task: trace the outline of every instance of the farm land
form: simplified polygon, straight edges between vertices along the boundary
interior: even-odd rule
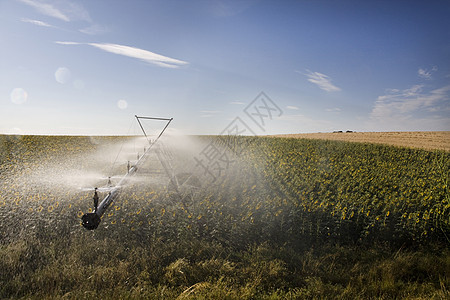
[[[0,136],[0,298],[27,299],[57,298],[72,299],[325,299],[448,299],[450,295],[450,204],[449,182],[450,156],[447,138],[436,138],[444,147],[428,145],[425,149],[378,144],[371,140],[347,141],[283,137],[191,137],[195,142],[203,145],[212,142],[226,151],[231,159],[219,178],[213,181],[200,169],[191,164],[192,155],[174,148],[175,163],[183,174],[190,170],[200,184],[183,194],[170,188],[170,180],[161,172],[144,174],[140,179],[124,187],[119,198],[106,212],[98,229],[89,232],[80,225],[81,214],[92,210],[92,192],[79,189],[82,184],[103,184],[91,174],[103,173],[106,164],[102,160],[124,144],[132,142],[132,137]],[[117,164],[110,168],[119,174],[125,165]],[[332,136],[357,136],[351,133],[337,133]],[[151,161],[146,167],[156,169],[156,161]]]
[[[351,142],[374,143],[405,147],[419,148],[429,150],[441,150],[450,151],[450,131],[422,132],[346,132],[325,133],[290,134],[283,135],[279,135],[279,137],[303,138],[309,139],[338,140]]]

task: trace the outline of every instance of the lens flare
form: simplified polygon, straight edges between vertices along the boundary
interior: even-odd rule
[[[118,101],[117,104],[118,108],[123,110],[127,108],[128,104],[127,101],[126,101],[122,99]]]
[[[71,73],[69,69],[65,67],[59,67],[55,72],[55,79],[58,83],[65,84],[69,82],[71,75]]]
[[[20,88],[14,88],[11,93],[10,96],[11,101],[15,104],[22,104],[26,102],[28,97],[28,95],[26,91],[24,89]]]

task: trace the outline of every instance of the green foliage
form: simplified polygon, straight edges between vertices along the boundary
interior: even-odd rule
[[[283,207],[283,211],[296,208],[296,214],[307,227],[296,229],[320,237],[327,236],[341,240],[347,239],[352,240],[360,239],[372,241],[376,239],[400,243],[420,240],[424,241],[437,240],[449,243],[450,221],[449,215],[450,204],[448,180],[449,175],[450,157],[448,152],[437,151],[433,152],[411,149],[368,144],[321,141],[311,141],[292,139],[259,139],[254,142],[264,150],[260,155],[265,164],[266,182],[272,185],[272,190],[280,190],[289,203]]]
[[[151,183],[136,182],[124,187],[120,197],[106,212],[98,230],[87,231],[79,225],[79,217],[90,209],[92,194],[58,184],[42,184],[43,171],[52,170],[56,179],[73,169],[82,171],[101,167],[95,159],[95,152],[131,139],[127,137],[72,137],[0,136],[0,298],[139,299],[392,299],[404,298],[443,299],[450,297],[450,259],[449,242],[450,230],[448,181],[450,162],[449,152],[417,150],[377,145],[311,140],[251,137],[203,137],[230,151],[233,162],[219,180],[205,184],[191,196],[179,195]],[[203,183],[208,182],[201,170],[193,170]]]

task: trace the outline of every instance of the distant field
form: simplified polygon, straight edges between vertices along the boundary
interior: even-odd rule
[[[441,150],[450,151],[450,131],[437,131],[433,132],[354,132],[348,133],[344,132],[340,133],[317,133],[295,134],[276,135],[280,137],[289,137],[311,139],[340,140],[344,141],[370,143],[376,143],[407,147],[419,148],[431,150],[437,149]]]

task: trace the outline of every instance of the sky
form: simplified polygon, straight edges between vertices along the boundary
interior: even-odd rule
[[[442,0],[420,1],[314,1],[310,0],[286,1],[242,0],[238,1],[206,0],[178,1],[158,0],[0,0],[0,134],[114,135],[137,134],[134,115],[173,118],[169,130],[183,134],[221,134],[234,127],[235,133],[260,135],[273,134],[343,131],[450,131],[450,2]],[[164,125],[156,121],[148,126],[154,129]]]

